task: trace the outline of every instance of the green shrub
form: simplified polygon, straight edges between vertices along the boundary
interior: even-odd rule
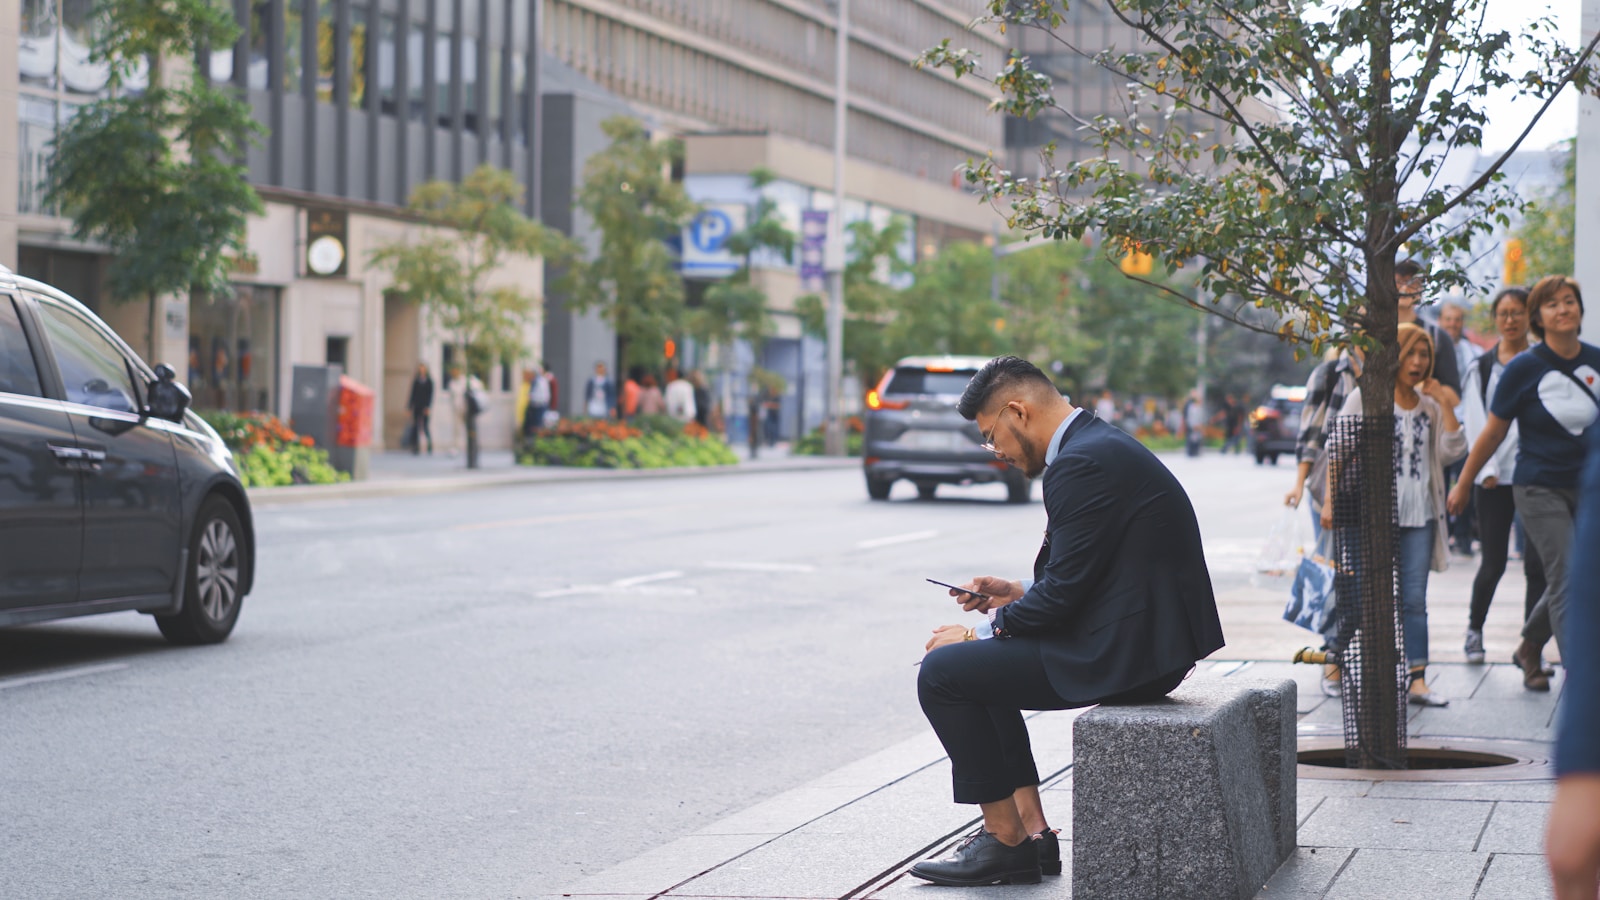
[[[726,465],[737,463],[737,457],[723,442],[695,426],[686,429],[684,424],[666,416],[637,417],[629,424],[566,419],[555,430],[539,430],[518,455],[519,464],[625,469]]]
[[[296,484],[330,484],[349,480],[348,474],[336,470],[329,464],[327,451],[315,447],[309,437],[297,435],[280,420],[266,413],[255,412],[239,414],[222,411],[199,411],[199,415],[212,426],[234,454],[234,463],[245,487],[280,486]]]

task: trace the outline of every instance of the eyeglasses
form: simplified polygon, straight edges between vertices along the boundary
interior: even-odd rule
[[[987,433],[980,433],[984,441],[980,444],[980,448],[998,456],[998,452],[993,441],[994,434],[998,427],[1000,417],[1006,407],[1002,407],[1001,413],[997,413],[995,421]]]
[[[1525,309],[1512,309],[1511,308],[1498,310],[1494,316],[1498,319],[1516,319],[1525,318],[1527,314]]]

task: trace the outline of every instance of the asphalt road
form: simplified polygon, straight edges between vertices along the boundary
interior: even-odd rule
[[[912,667],[931,628],[964,617],[925,577],[954,581],[983,573],[1025,575],[1044,524],[1041,504],[1006,505],[1001,487],[942,489],[938,500],[921,503],[903,482],[889,503],[869,503],[856,470],[506,488],[417,497],[306,504],[258,509],[260,572],[233,639],[218,648],[168,648],[148,619],[130,614],[0,630],[0,847],[0,897],[510,897],[529,885],[558,888],[923,731]],[[1291,471],[1241,460],[1166,458],[1196,499],[1230,642],[1221,658],[1283,657],[1307,637],[1278,621],[1283,584],[1251,585],[1253,555],[1276,517]],[[1435,643],[1459,653],[1459,624],[1437,625]],[[1490,626],[1515,618],[1509,578]]]

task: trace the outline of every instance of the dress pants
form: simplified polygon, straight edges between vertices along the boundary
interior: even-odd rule
[[[1018,788],[1037,785],[1040,780],[1021,710],[1061,710],[1106,703],[1139,703],[1157,699],[1173,691],[1187,675],[1192,665],[1135,689],[1110,696],[1062,697],[1051,685],[1040,658],[1040,638],[1021,637],[959,642],[936,649],[925,656],[918,678],[918,695],[923,709],[951,760],[955,803],[973,804],[995,802],[1011,796]]]

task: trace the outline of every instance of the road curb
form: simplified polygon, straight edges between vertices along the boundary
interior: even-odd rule
[[[330,485],[303,485],[249,488],[247,492],[252,507],[277,506],[308,502],[423,495],[526,485],[745,475],[859,468],[860,458],[844,459],[813,457],[752,464],[742,463],[725,466],[686,467],[651,469],[606,469],[567,467],[525,467],[526,471],[353,482]]]

